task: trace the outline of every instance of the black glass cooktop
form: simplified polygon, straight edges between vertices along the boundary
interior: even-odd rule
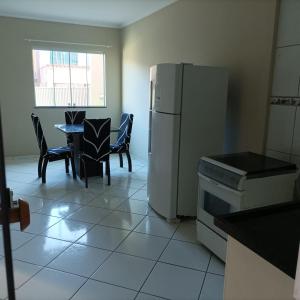
[[[291,172],[295,172],[297,169],[296,165],[291,163],[272,158],[259,154],[251,152],[242,152],[240,153],[228,154],[224,155],[210,156],[210,158],[217,161],[244,171],[247,172],[247,177],[255,176],[256,177],[261,175],[262,176],[277,174],[287,173]]]

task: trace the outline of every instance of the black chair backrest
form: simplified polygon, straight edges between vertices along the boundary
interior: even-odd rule
[[[39,117],[33,113],[32,112],[31,117],[37,140],[40,151],[40,155],[43,156],[46,154],[47,154],[48,149],[47,145],[43,132],[40,121]]]
[[[86,115],[86,111],[65,111],[65,120],[66,124],[83,124],[83,120],[84,120]]]
[[[111,118],[105,119],[84,119],[83,148],[82,156],[96,161],[105,160],[109,158],[110,148],[110,136]]]
[[[124,145],[129,146],[130,142],[132,128],[133,118],[133,114],[123,113],[122,112],[120,124],[117,141],[116,142],[117,145]]]

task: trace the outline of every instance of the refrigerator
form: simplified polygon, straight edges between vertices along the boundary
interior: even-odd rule
[[[149,165],[148,172],[148,193],[149,205],[160,215],[170,220],[185,216],[197,216],[197,190],[198,186],[197,167],[201,156],[219,154],[223,154],[228,80],[228,73],[226,69],[219,67],[198,66],[190,64],[159,64],[150,68],[150,99],[149,122],[148,161]]]

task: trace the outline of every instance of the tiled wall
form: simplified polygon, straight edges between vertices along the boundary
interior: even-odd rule
[[[266,147],[266,154],[270,156],[288,161],[294,162],[300,165],[300,0],[282,0],[280,8],[279,25],[276,48],[272,92],[272,96],[270,102],[270,110],[268,131]]]

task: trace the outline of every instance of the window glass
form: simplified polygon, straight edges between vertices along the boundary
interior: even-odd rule
[[[52,106],[57,107],[74,106],[78,107],[95,106],[103,107],[106,105],[105,98],[105,55],[102,53],[92,53],[72,52],[48,50],[42,50],[34,49],[32,53],[33,55],[33,70],[34,78],[35,98],[36,106]]]

